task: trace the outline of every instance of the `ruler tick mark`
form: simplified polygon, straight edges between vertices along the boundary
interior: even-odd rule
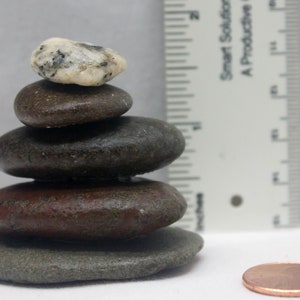
[[[165,4],[165,7],[169,7],[167,8],[172,7],[185,7],[185,4],[174,3],[173,5],[173,3],[167,4],[169,3]]]
[[[188,52],[184,52],[174,53],[169,53],[171,52],[165,54],[168,56],[187,56],[190,54]]]
[[[166,76],[167,77],[185,77],[188,75],[185,73],[175,73],[171,74],[167,73]]]
[[[164,27],[169,28],[187,28],[190,26],[187,24],[170,24],[172,25],[167,25]]]
[[[165,48],[169,50],[175,50],[182,49],[186,49],[186,46],[184,45],[175,45],[173,46],[166,46]]]
[[[185,21],[185,18],[165,18],[165,21],[168,21],[166,22],[171,21]]]
[[[191,38],[186,38],[178,39],[174,38],[176,39],[166,39],[167,44],[168,43],[179,42],[191,42],[194,40]]]
[[[182,80],[180,81],[168,81],[165,83],[170,84],[186,84],[191,82],[188,80]]]
[[[196,96],[193,94],[167,94],[167,97],[170,98],[192,98]]]
[[[184,105],[189,103],[186,101],[167,101],[167,104],[170,105]]]
[[[173,163],[170,167],[170,168],[173,167],[189,167],[193,165],[190,163]]]
[[[184,87],[179,87],[177,88],[168,88],[165,90],[169,91],[173,91],[171,92],[178,91],[185,91],[188,89]]]
[[[168,112],[188,112],[192,110],[189,108],[170,108],[169,107]]]
[[[170,115],[167,117],[171,120],[174,119],[172,120],[177,119],[186,119],[189,117],[186,115]]]
[[[196,181],[200,180],[200,177],[194,176],[192,177],[169,177],[169,180],[172,181]]]
[[[167,70],[196,70],[199,68],[196,66],[178,66],[174,67],[166,67]]]
[[[180,35],[184,35],[187,33],[183,32],[166,32],[165,34],[169,36],[173,36],[176,35],[174,36]]]
[[[166,60],[166,64],[173,64],[176,63],[174,64],[179,63],[184,63],[187,61],[183,59],[180,60],[178,59],[176,60]]]

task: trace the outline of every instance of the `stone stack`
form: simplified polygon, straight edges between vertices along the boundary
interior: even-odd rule
[[[105,83],[124,70],[126,66],[125,60],[115,50],[59,38],[53,38],[45,41],[33,52],[31,62],[33,69],[45,79],[31,84],[21,90],[15,100],[15,112],[20,121],[27,125],[7,133],[0,138],[0,166],[3,171],[14,176],[32,178],[36,180],[0,189],[0,233],[2,237],[0,244],[0,279],[28,283],[52,283],[102,279],[126,279],[146,276],[168,268],[172,268],[188,263],[202,247],[202,239],[197,234],[168,226],[182,217],[186,209],[186,202],[178,191],[168,184],[140,178],[135,176],[166,166],[177,158],[184,149],[184,137],[175,127],[162,121],[150,118],[121,116],[130,109],[132,102],[131,96],[123,90]]]

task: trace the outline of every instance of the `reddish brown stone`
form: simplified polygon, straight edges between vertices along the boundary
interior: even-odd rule
[[[115,182],[87,185],[39,183],[25,183],[4,188],[0,190],[0,234],[16,236],[35,236],[60,239],[91,239],[110,238],[117,239],[134,237],[168,225],[182,217],[186,209],[186,202],[177,190],[169,185],[159,182],[139,179],[129,182]]]

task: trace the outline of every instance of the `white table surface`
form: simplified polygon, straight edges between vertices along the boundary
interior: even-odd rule
[[[17,286],[0,283],[0,299],[44,300],[49,299],[79,300],[106,299],[137,299],[141,300],[152,299],[181,299],[197,300],[224,299],[239,300],[271,299],[273,298],[248,291],[242,284],[242,275],[245,270],[257,264],[278,261],[300,261],[300,229],[286,229],[272,232],[207,233],[203,234],[205,241],[205,246],[196,258],[193,263],[183,268],[166,272],[141,280],[118,282],[96,282],[80,285],[68,285],[61,287],[35,287]]]

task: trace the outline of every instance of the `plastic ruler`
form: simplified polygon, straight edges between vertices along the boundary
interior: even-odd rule
[[[177,126],[184,134],[186,141],[186,149],[182,156],[168,168],[169,183],[176,187],[185,197],[188,203],[187,213],[178,225],[191,230],[227,231],[234,230],[267,230],[275,228],[300,226],[300,119],[299,22],[299,0],[164,0],[166,79],[166,95],[167,121]]]

